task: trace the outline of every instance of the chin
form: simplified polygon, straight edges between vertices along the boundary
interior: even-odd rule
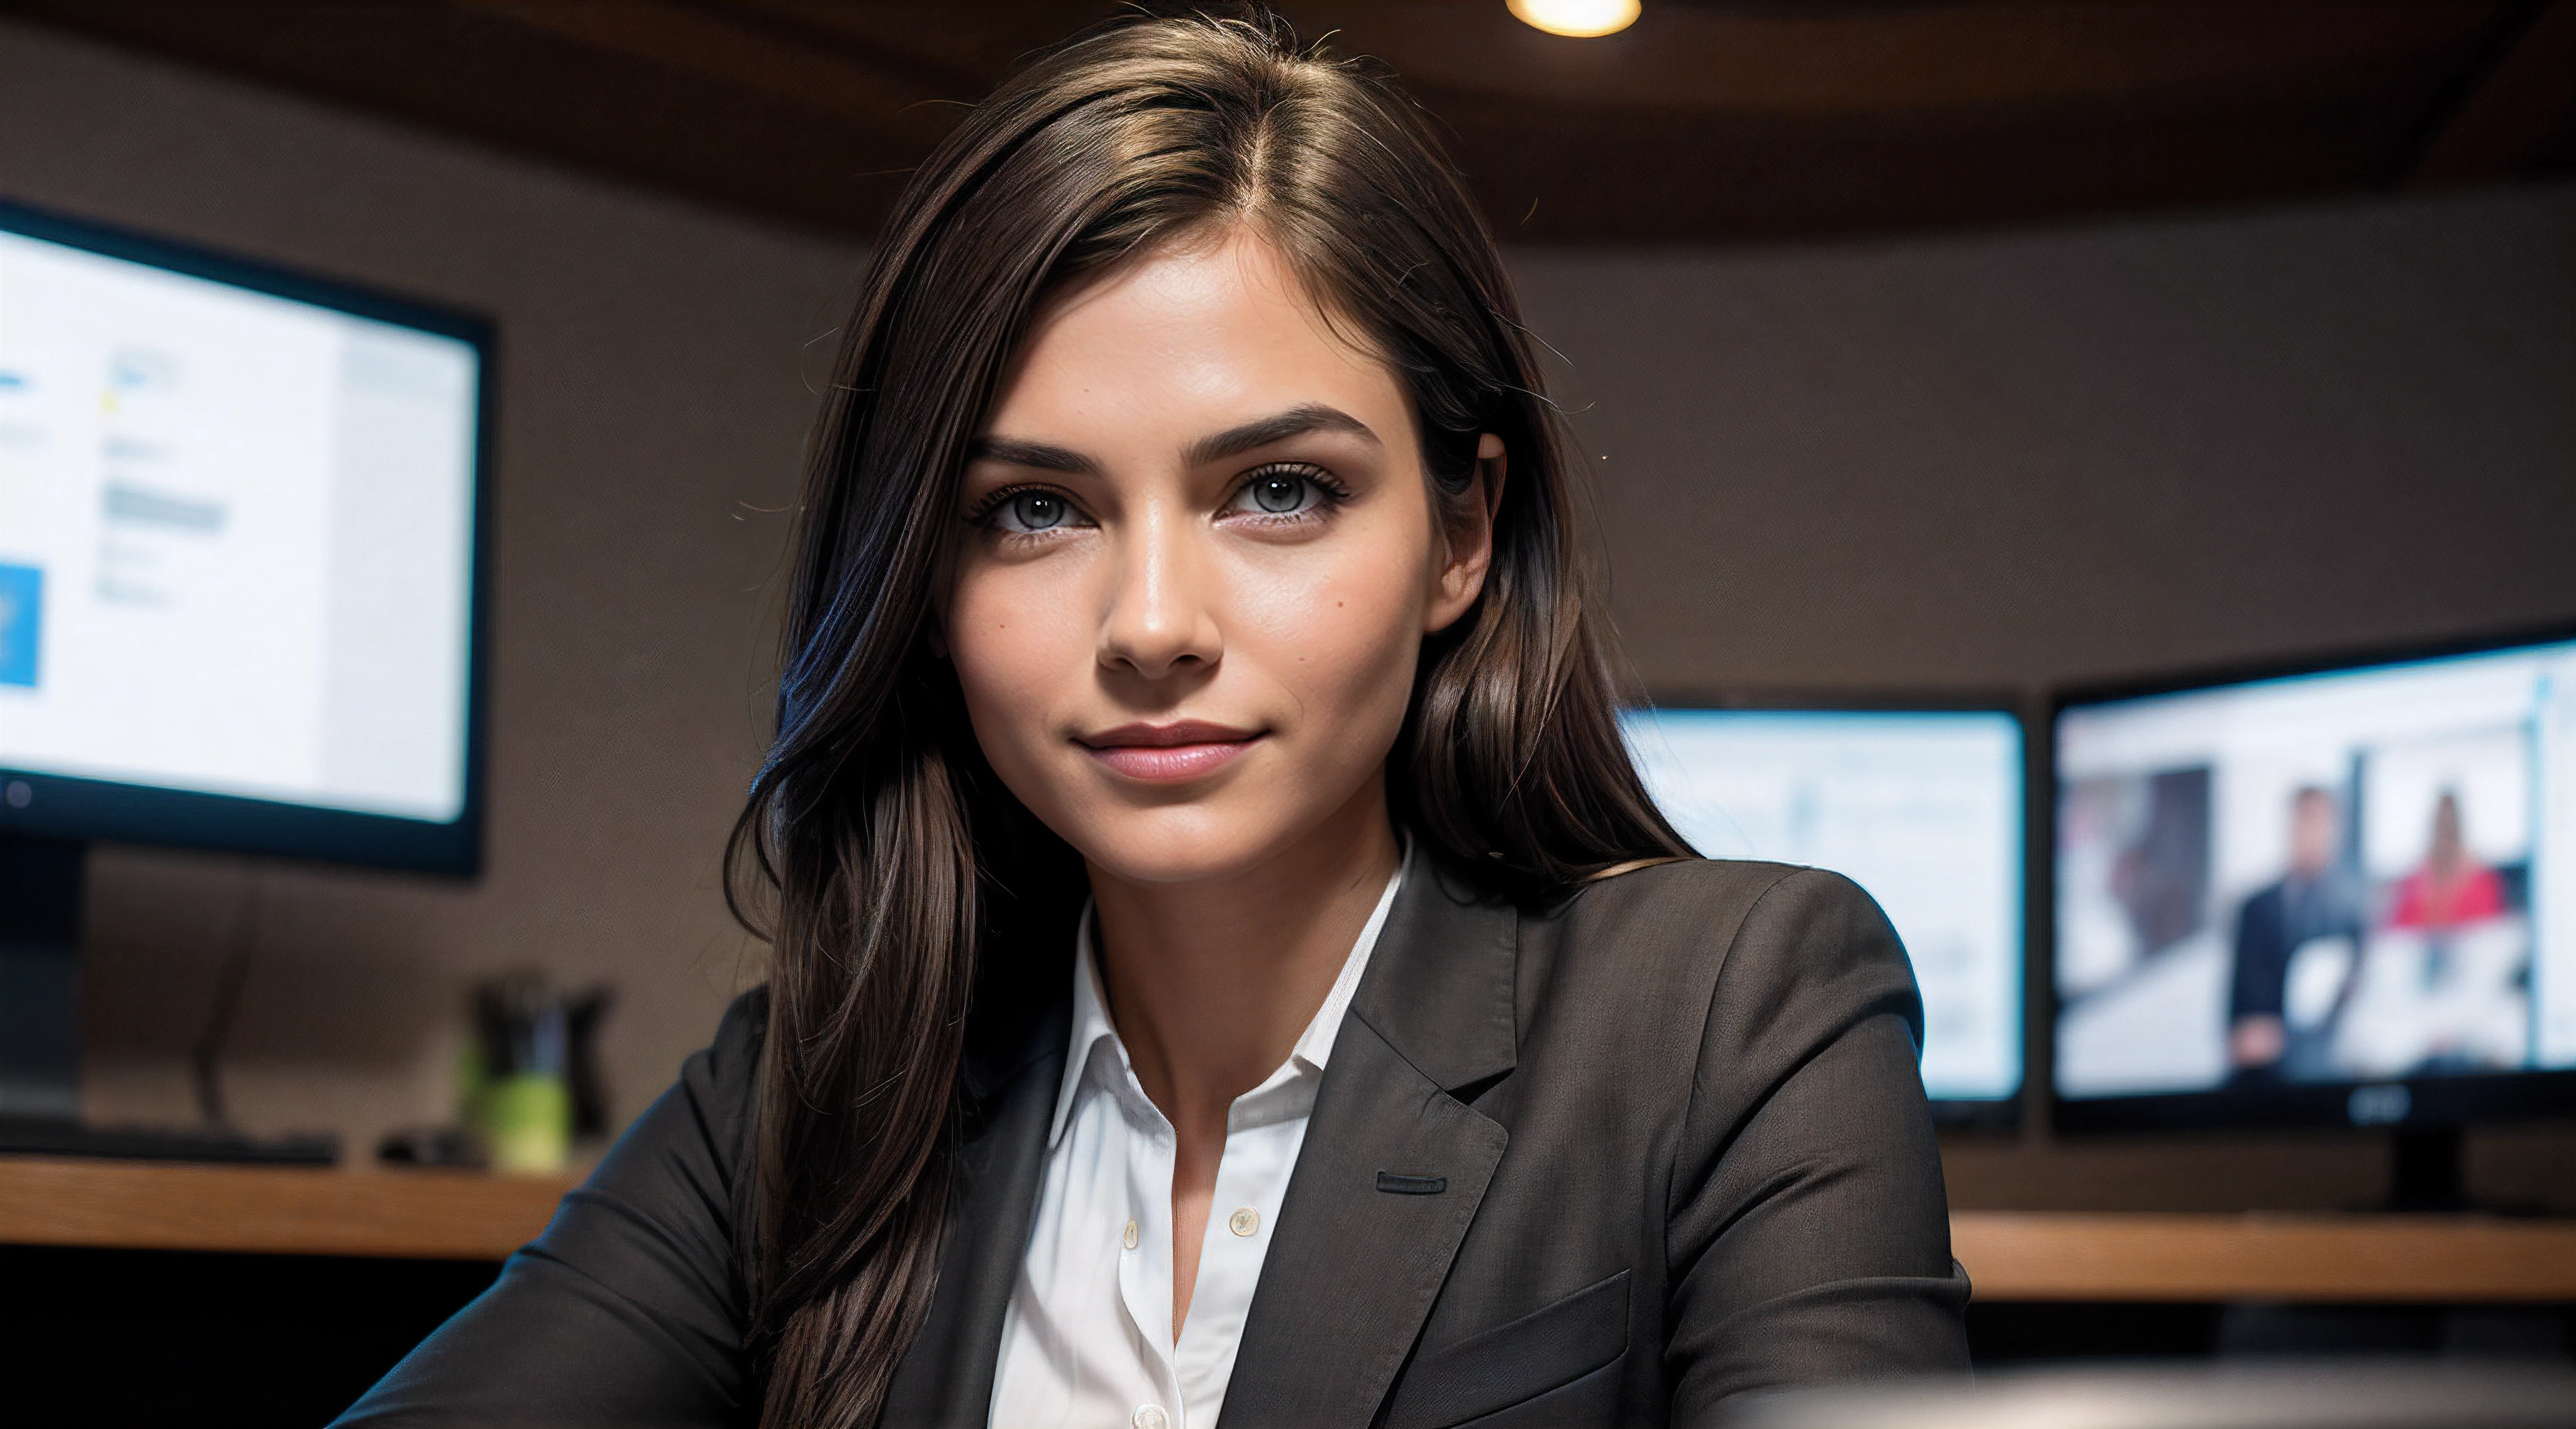
[[[1273,855],[1290,835],[1288,829],[1204,804],[1096,811],[1059,831],[1093,867],[1111,877],[1132,883],[1173,884],[1224,880],[1251,871]]]

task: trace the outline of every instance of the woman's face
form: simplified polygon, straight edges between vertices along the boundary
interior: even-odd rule
[[[1346,837],[1355,820],[1384,817],[1383,768],[1405,715],[1422,638],[1463,616],[1479,591],[1491,542],[1482,502],[1469,520],[1444,523],[1435,509],[1408,400],[1384,362],[1337,337],[1266,242],[1236,233],[1152,254],[1070,294],[1042,315],[992,408],[967,470],[939,621],[980,746],[1008,788],[1102,873],[1133,882],[1191,882],[1248,872],[1306,839]],[[1480,452],[1487,491],[1500,489],[1502,446],[1487,435]]]

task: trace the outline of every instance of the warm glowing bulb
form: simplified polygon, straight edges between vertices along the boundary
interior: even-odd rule
[[[1640,15],[1640,0],[1507,0],[1507,9],[1520,20],[1547,33],[1571,37],[1599,37],[1627,29]]]

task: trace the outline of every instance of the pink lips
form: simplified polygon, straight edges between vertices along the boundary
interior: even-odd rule
[[[1203,777],[1235,760],[1259,738],[1261,733],[1200,721],[1183,721],[1167,725],[1136,723],[1080,737],[1077,741],[1096,759],[1128,777],[1151,782],[1180,782]]]

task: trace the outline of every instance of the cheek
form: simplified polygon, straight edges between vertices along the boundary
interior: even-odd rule
[[[1275,572],[1260,572],[1246,581],[1247,600],[1237,619],[1236,654],[1254,656],[1319,732],[1338,743],[1376,747],[1390,743],[1408,702],[1422,635],[1423,610],[1419,574],[1412,563],[1390,553],[1353,551],[1343,558],[1313,565],[1290,563]]]
[[[943,632],[976,734],[992,762],[1005,773],[1053,742],[1053,715],[1087,674],[1094,658],[1088,628],[1075,616],[1082,604],[1049,580],[1041,562],[1018,567],[969,564],[959,572],[951,589]]]

